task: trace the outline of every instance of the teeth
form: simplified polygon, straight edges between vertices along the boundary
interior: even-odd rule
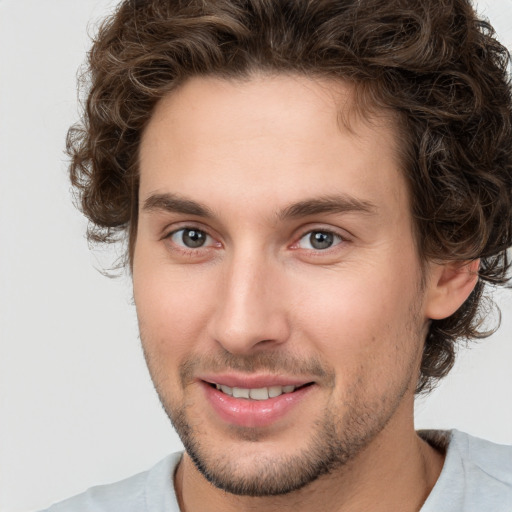
[[[250,392],[250,390],[248,389],[233,387],[232,392],[232,396],[236,398],[249,398]]]
[[[269,392],[268,388],[258,388],[256,389],[251,389],[249,393],[251,399],[258,400],[265,400],[269,398]]]
[[[216,384],[216,389],[221,391],[226,394],[235,398],[242,398],[256,400],[265,400],[269,398],[277,397],[284,393],[291,393],[297,388],[291,385],[285,386],[275,386],[260,388],[249,389],[247,388],[230,387],[225,385]]]
[[[224,385],[221,385],[220,387],[223,393],[227,394],[228,395],[232,396],[233,394],[232,388],[229,387]]]
[[[268,396],[271,398],[279,396],[283,393],[283,388],[280,386],[272,386],[268,388]]]

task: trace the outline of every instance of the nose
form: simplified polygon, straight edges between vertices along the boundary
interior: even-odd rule
[[[225,264],[217,304],[210,320],[210,335],[226,350],[235,355],[249,354],[262,349],[271,349],[285,342],[289,337],[290,332],[285,295],[284,276],[278,262],[272,262],[261,255],[240,255],[234,255]]]

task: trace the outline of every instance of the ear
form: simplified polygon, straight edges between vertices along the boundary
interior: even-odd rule
[[[428,280],[429,286],[426,299],[425,314],[427,318],[437,320],[444,319],[455,313],[468,297],[473,290],[478,280],[478,272],[480,259],[467,262],[455,262],[453,261],[440,264],[434,264]]]

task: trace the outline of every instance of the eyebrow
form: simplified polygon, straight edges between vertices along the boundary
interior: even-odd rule
[[[171,213],[186,214],[208,218],[212,218],[214,216],[212,211],[205,205],[189,199],[182,198],[174,194],[165,193],[163,194],[154,194],[148,197],[144,202],[143,211],[153,212],[154,211],[162,211]]]
[[[297,218],[320,214],[340,214],[353,212],[357,212],[365,214],[375,214],[377,209],[375,205],[368,201],[359,199],[345,194],[331,195],[318,198],[307,199],[293,204],[287,207],[278,214],[278,218],[282,220],[290,218]]]
[[[277,213],[278,220],[283,220],[321,214],[335,214],[355,212],[366,214],[375,214],[377,208],[373,203],[344,194],[340,194],[308,199],[294,203],[286,207]],[[160,194],[153,194],[145,200],[142,209],[149,212],[159,211],[197,216],[207,218],[212,218],[215,216],[211,209],[205,205],[190,199],[184,198],[175,194],[165,193]]]

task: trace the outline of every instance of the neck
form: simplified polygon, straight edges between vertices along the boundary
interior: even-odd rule
[[[336,512],[352,512],[361,510],[407,512],[418,512],[428,496],[441,472],[444,456],[421,439],[415,432],[411,414],[405,421],[395,417],[358,456],[339,469],[316,480],[300,490],[281,496],[257,497],[236,496],[215,488],[200,474],[186,453],[175,474],[175,489],[182,512],[198,512],[204,509],[204,504],[208,503],[209,512],[253,511]]]

